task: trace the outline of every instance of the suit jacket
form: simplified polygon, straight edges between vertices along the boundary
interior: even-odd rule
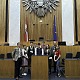
[[[54,50],[56,50],[56,46],[52,46],[50,52],[50,56],[53,57],[54,55],[53,49]]]
[[[18,60],[18,58],[22,57],[22,49],[17,47],[16,47],[12,53],[13,60],[16,61]]]

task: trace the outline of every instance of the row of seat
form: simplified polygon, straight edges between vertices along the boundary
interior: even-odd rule
[[[66,52],[66,57],[64,58],[76,58],[80,58],[80,52],[77,52],[76,56],[74,57],[73,56],[73,54],[69,52],[67,54]],[[7,53],[6,56],[8,58],[12,58],[12,54],[11,53]],[[0,58],[5,58],[5,54],[0,54]]]
[[[74,55],[70,52],[66,53],[66,54],[65,58],[62,59],[62,63],[64,66],[65,62],[65,59],[80,59],[80,52],[77,52],[77,53],[75,57],[72,56]]]
[[[6,56],[6,58],[10,59],[11,57],[12,59],[12,54],[11,53],[7,53]],[[4,59],[5,58],[5,54],[0,54],[0,59]]]
[[[74,57],[73,56],[73,54],[69,52],[70,53],[66,53],[66,57],[64,58],[76,58],[80,58],[80,52],[77,52],[76,56]]]

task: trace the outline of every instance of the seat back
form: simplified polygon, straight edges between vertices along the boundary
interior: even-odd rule
[[[74,57],[76,58],[80,58],[80,52],[77,52],[76,56]]]
[[[73,54],[69,52],[67,53],[66,54],[66,58],[73,58]]]
[[[12,54],[11,53],[7,53],[7,58],[9,58],[7,59],[12,58]]]
[[[44,37],[39,37],[39,41],[44,41]]]
[[[0,59],[4,59],[5,55],[6,54],[0,54]]]

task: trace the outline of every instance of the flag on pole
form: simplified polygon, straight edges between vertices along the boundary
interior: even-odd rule
[[[28,42],[28,26],[27,17],[25,21],[24,32],[24,41],[27,42]]]
[[[53,30],[53,40],[56,41],[57,41],[57,37],[56,26],[56,16],[54,14],[54,19]]]

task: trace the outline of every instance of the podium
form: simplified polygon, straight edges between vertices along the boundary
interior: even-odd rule
[[[65,77],[68,78],[80,78],[80,59],[65,59]]]
[[[48,80],[48,56],[32,56],[31,61],[31,80]]]
[[[0,78],[14,78],[14,75],[15,71],[14,73],[15,66],[14,68],[15,65],[13,60],[11,59],[7,59],[1,60],[0,58]]]

